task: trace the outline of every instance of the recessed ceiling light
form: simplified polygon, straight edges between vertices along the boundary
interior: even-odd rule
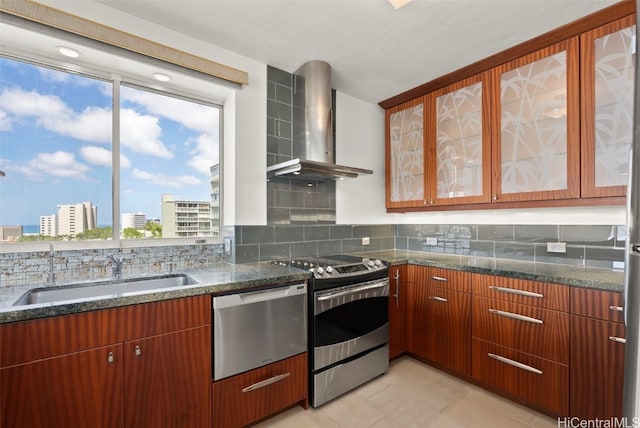
[[[162,82],[166,82],[171,80],[171,77],[163,73],[153,73],[153,77],[157,80]]]
[[[57,49],[59,53],[67,57],[72,58],[77,58],[81,56],[80,52],[72,48],[64,46],[58,46]]]
[[[399,9],[412,1],[413,0],[388,0],[394,9]]]

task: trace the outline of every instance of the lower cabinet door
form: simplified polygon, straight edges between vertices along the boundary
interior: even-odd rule
[[[0,372],[0,393],[2,409],[0,426],[5,427],[55,428],[82,427],[122,427],[124,422],[123,416],[123,359],[122,344],[93,349],[4,368]]]
[[[475,379],[518,397],[534,405],[545,409],[559,416],[564,416],[568,414],[569,406],[569,371],[568,366],[520,352],[488,342],[472,338],[472,375]]]
[[[232,428],[245,426],[298,403],[306,407],[308,394],[307,363],[307,354],[303,353],[298,355],[257,369],[221,380],[213,383],[212,405],[213,409],[213,428]]]
[[[571,316],[572,337],[571,342],[570,415],[586,420],[600,419],[605,421],[615,417],[622,418],[622,410],[624,375],[625,329],[623,324],[576,316]]]
[[[125,427],[168,427],[203,428],[209,426],[210,409],[209,388],[211,376],[211,334],[210,325],[127,342],[124,346],[125,369],[124,374],[125,408]]]

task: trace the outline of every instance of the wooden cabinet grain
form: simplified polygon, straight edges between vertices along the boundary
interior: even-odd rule
[[[608,419],[622,416],[622,400],[624,376],[625,328],[621,321],[622,294],[600,290],[572,289],[571,342],[570,415],[584,419]]]
[[[209,423],[209,384],[211,376],[210,297],[200,296],[35,320],[2,325],[0,337],[0,394],[2,426],[61,427],[172,426],[207,427]]]
[[[566,415],[569,408],[569,355],[570,345],[569,286],[474,274],[473,279],[473,321],[472,376],[479,381],[517,397],[535,407],[557,415]]]
[[[409,319],[408,334],[408,350],[415,355],[461,374],[470,374],[471,304],[471,295],[462,291],[470,290],[470,273],[445,269],[422,267],[412,267],[409,281],[408,306]]]
[[[406,352],[406,324],[407,310],[406,305],[407,283],[407,265],[393,266],[389,267],[389,282],[390,286],[389,307],[389,358],[394,359]]]
[[[212,415],[214,428],[235,428],[245,426],[256,422],[276,412],[300,403],[307,409],[307,354],[304,353],[234,376],[212,383]]]

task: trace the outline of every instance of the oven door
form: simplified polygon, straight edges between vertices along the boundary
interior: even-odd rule
[[[317,370],[389,342],[388,313],[389,279],[385,278],[314,292],[313,346],[314,358],[313,371]]]

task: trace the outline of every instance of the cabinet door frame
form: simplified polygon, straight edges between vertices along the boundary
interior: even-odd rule
[[[386,110],[385,115],[385,168],[386,172],[385,179],[386,208],[398,208],[419,207],[427,204],[426,191],[426,177],[427,173],[426,166],[426,162],[427,150],[425,137],[426,131],[428,109],[426,101],[426,96],[422,96],[415,99]],[[422,159],[423,173],[423,193],[421,198],[412,200],[400,201],[391,201],[392,183],[391,167],[392,161],[391,132],[391,116],[396,113],[420,105],[421,103],[423,107],[422,136],[422,141],[423,155]]]
[[[596,39],[632,26],[636,24],[636,14],[632,14],[587,32],[580,35],[580,65],[581,93],[581,167],[581,197],[586,198],[595,197],[626,196],[627,185],[609,186],[595,186],[596,177],[595,154],[596,149],[595,90],[595,43]]]
[[[578,199],[580,194],[580,153],[579,68],[579,38],[576,36],[504,64],[493,69],[492,82],[492,114],[493,119],[492,128],[492,160],[492,176],[493,202],[509,202],[563,199]],[[559,53],[566,52],[566,115],[567,121],[566,126],[567,160],[566,171],[567,189],[508,193],[502,193],[502,178],[501,173],[502,163],[501,140],[501,74]]]
[[[426,103],[427,109],[433,113],[426,116],[428,121],[425,127],[425,140],[428,155],[425,162],[426,196],[431,205],[445,205],[487,203],[491,201],[491,125],[490,120],[491,74],[487,71],[454,83],[428,94]],[[437,193],[437,111],[437,98],[447,94],[477,83],[482,83],[482,132],[481,136],[482,142],[482,191],[480,195],[446,198],[438,198]]]

